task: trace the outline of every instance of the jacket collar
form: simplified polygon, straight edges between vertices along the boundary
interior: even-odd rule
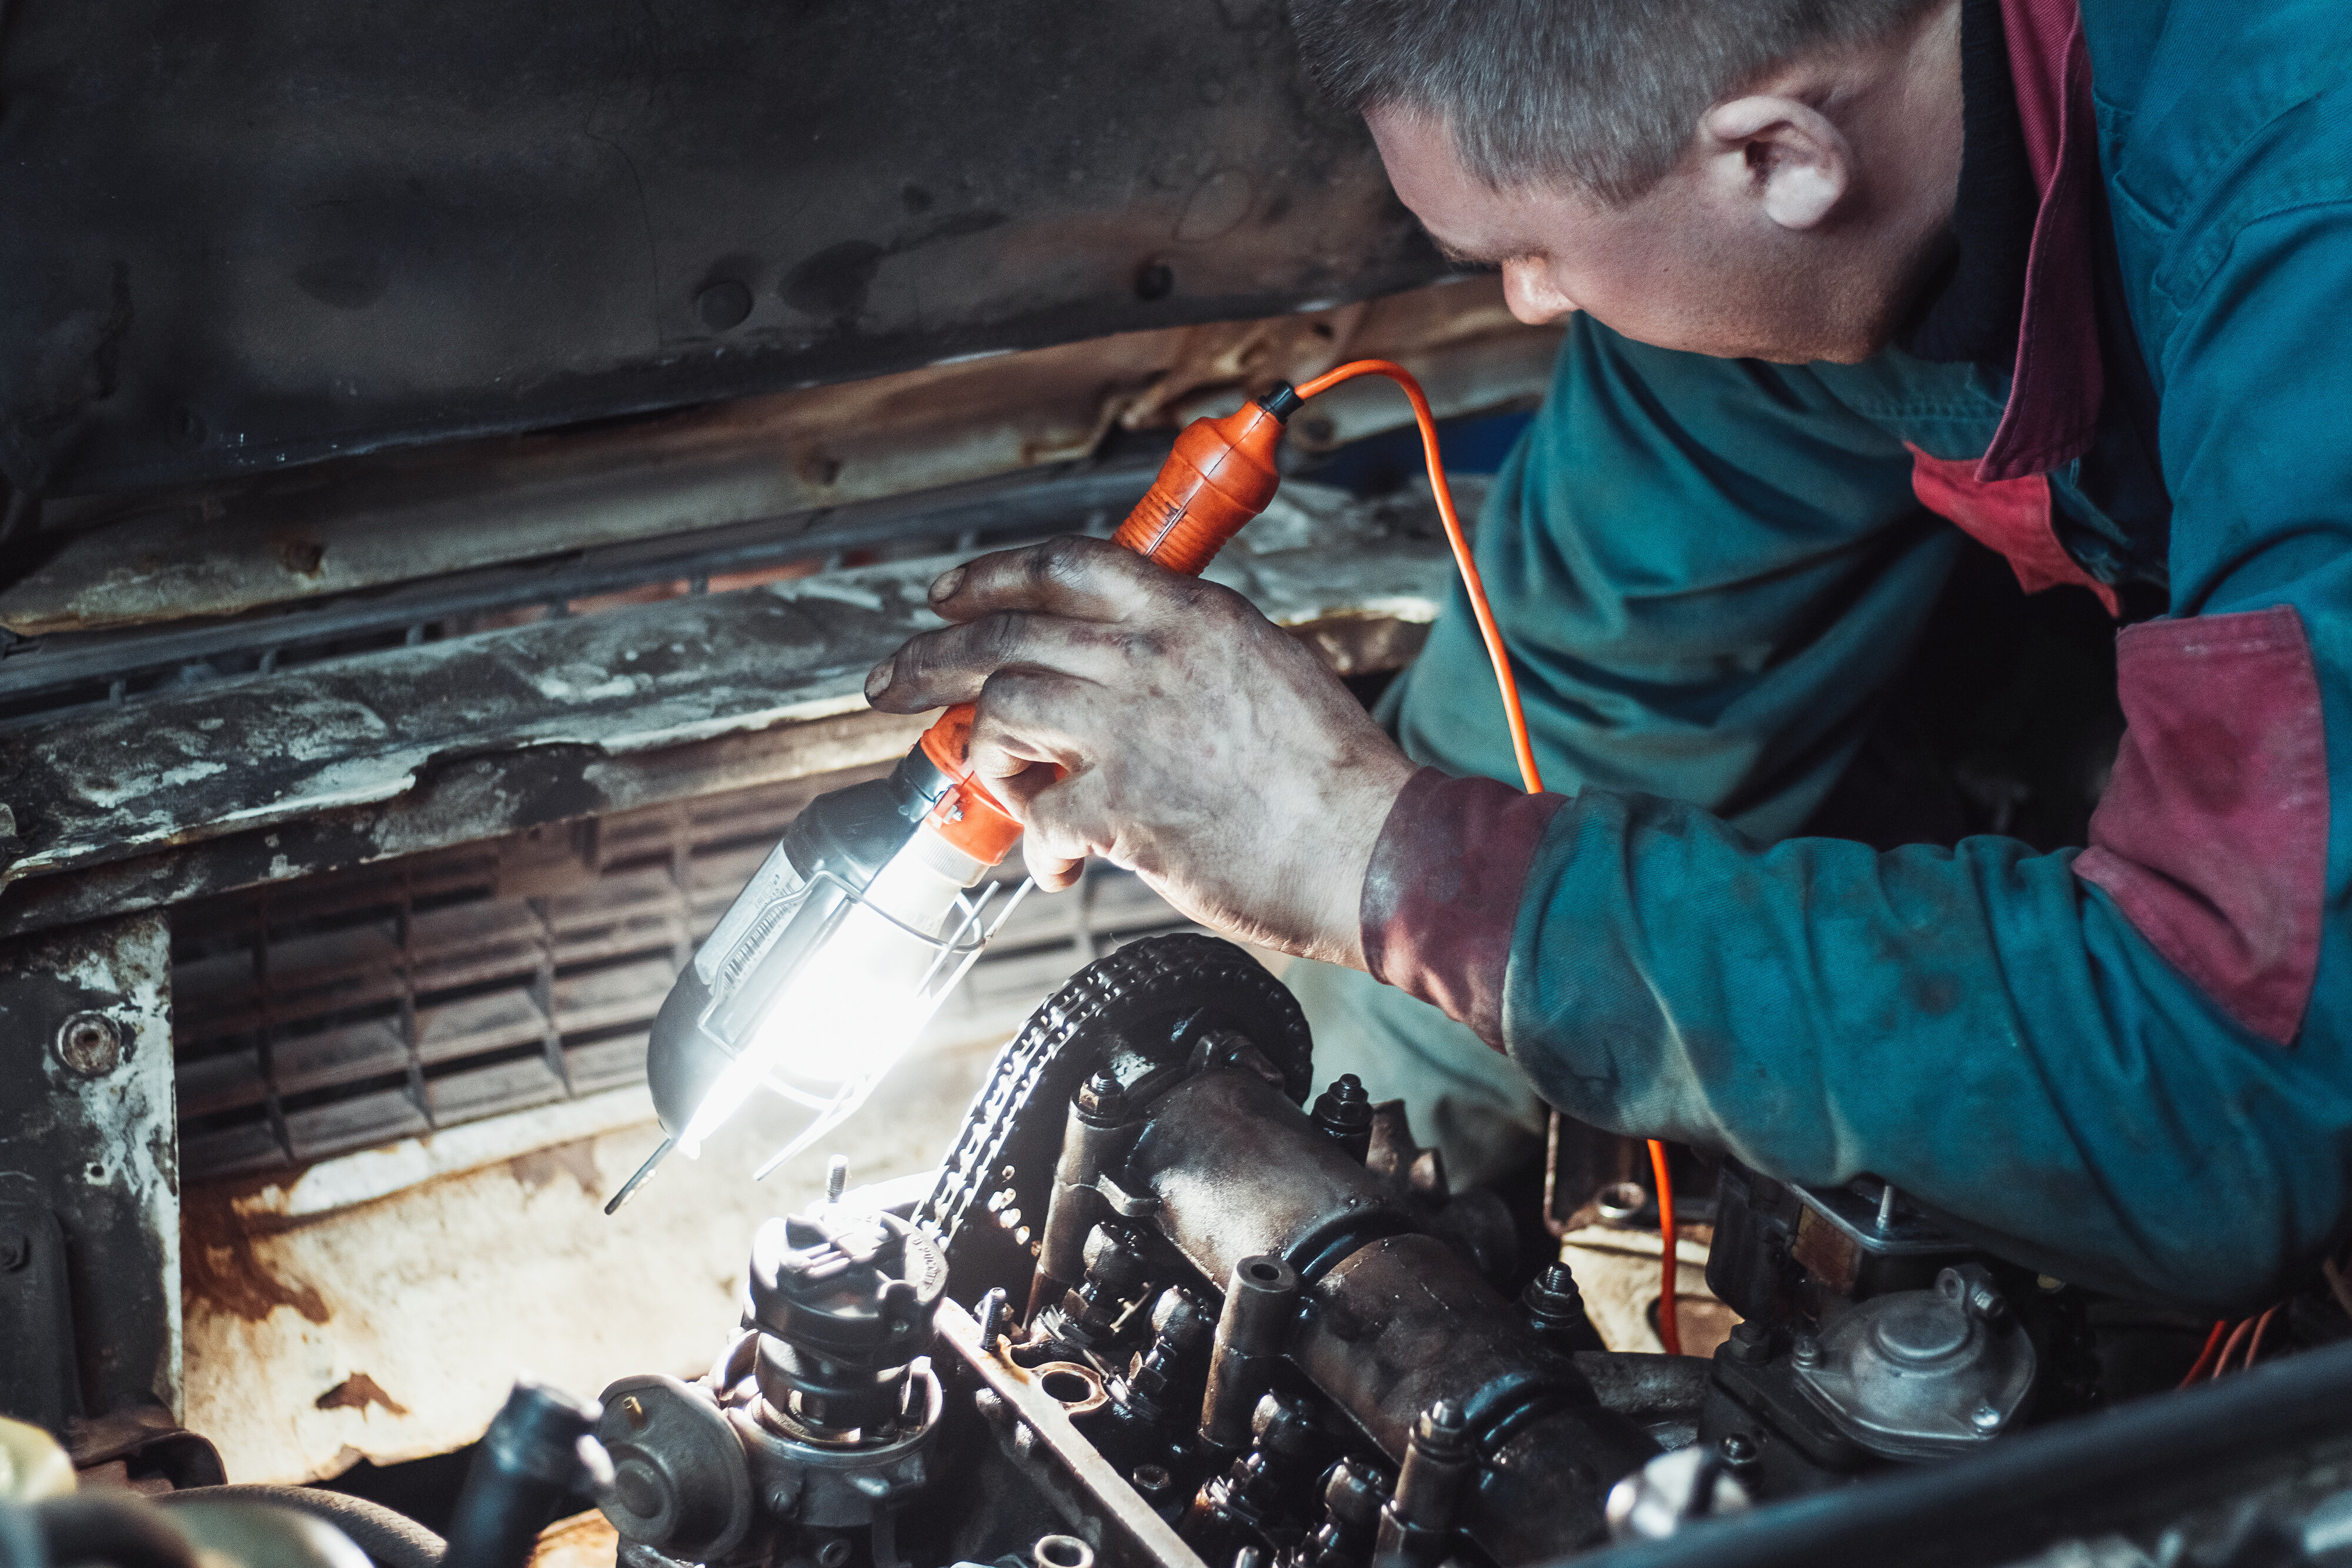
[[[2094,288],[2093,182],[2098,179],[2088,59],[2077,0],[2000,0],[2018,112],[2040,200],[2026,265],[2024,301],[2009,401],[1991,443],[1977,467],[1979,480],[1995,481],[2044,473],[2081,455],[2091,443],[2104,390]]]

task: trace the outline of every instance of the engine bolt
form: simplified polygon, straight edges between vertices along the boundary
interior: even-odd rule
[[[1115,1076],[1107,1071],[1098,1071],[1080,1088],[1076,1098],[1079,1111],[1099,1122],[1117,1122],[1125,1114],[1125,1091]]]
[[[1370,1103],[1359,1077],[1351,1073],[1338,1077],[1316,1101],[1311,1111],[1318,1127],[1360,1160],[1367,1155],[1373,1115]]]
[[[992,1288],[983,1295],[978,1306],[977,1315],[980,1344],[983,1352],[993,1356],[998,1339],[1003,1334],[1008,1303],[1007,1293],[1002,1287]]]
[[[2003,1424],[2004,1418],[2001,1412],[1992,1405],[1981,1405],[1971,1415],[1971,1425],[1979,1433],[1990,1436],[1999,1431]]]
[[[1793,1359],[1798,1366],[1809,1368],[1818,1366],[1822,1358],[1821,1346],[1817,1338],[1810,1334],[1799,1336],[1792,1347]]]
[[[1748,1434],[1735,1432],[1725,1436],[1720,1442],[1719,1448],[1725,1463],[1736,1470],[1745,1469],[1758,1461],[1759,1451],[1757,1440]]]
[[[1466,1421],[1462,1406],[1453,1398],[1441,1398],[1431,1405],[1419,1420],[1415,1436],[1419,1442],[1434,1453],[1451,1456],[1460,1451],[1464,1445],[1466,1430]]]
[[[838,1202],[846,1188],[849,1166],[846,1156],[837,1154],[829,1157],[827,1167],[825,1191],[827,1202]]]
[[[111,1073],[121,1062],[126,1052],[121,1030],[111,1019],[96,1012],[80,1012],[67,1019],[58,1029],[55,1046],[58,1058],[67,1068],[79,1077],[95,1079]]]

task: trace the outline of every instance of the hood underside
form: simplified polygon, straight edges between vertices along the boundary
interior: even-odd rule
[[[579,0],[555,7],[501,0],[454,9],[405,0],[352,7],[242,0],[190,8],[152,0],[33,0],[0,12],[0,469],[17,491],[48,497],[205,481],[383,447],[535,429],[787,389],[1121,331],[1279,313],[1412,287],[1445,269],[1388,188],[1360,122],[1312,99],[1276,0],[936,0],[749,6],[731,0]]]

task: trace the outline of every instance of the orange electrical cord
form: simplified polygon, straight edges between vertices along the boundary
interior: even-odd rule
[[[1462,528],[1440,460],[1433,414],[1417,382],[1400,365],[1382,360],[1363,360],[1344,364],[1296,388],[1300,400],[1308,400],[1342,382],[1368,373],[1382,375],[1395,382],[1409,397],[1419,427],[1427,470],[1442,521],[1484,643],[1495,670],[1516,759],[1526,791],[1539,794],[1543,788],[1507,651]]]
[[[2250,1370],[2254,1364],[2273,1319],[2280,1309],[2276,1304],[2251,1322],[2252,1338],[2246,1342],[2243,1358],[2239,1363],[2239,1371]],[[2216,1379],[2228,1371],[2232,1355],[2237,1352],[2241,1340],[2245,1339],[2248,1323],[2241,1323],[2232,1335],[2211,1375]]]
[[[2254,1319],[2240,1321],[2232,1330],[2217,1362],[2209,1376],[2209,1380],[2217,1380],[2228,1371],[2230,1364],[2256,1324]]]
[[[2213,1324],[2197,1359],[2177,1387],[2185,1388],[2206,1375],[2210,1369],[2229,1325],[2227,1320],[2217,1320]]]
[[[1362,374],[1380,374],[1397,383],[1410,399],[1421,436],[1428,475],[1446,536],[1483,641],[1494,668],[1524,789],[1531,794],[1541,793],[1543,787],[1507,650],[1458,517],[1440,458],[1434,418],[1423,391],[1410,372],[1390,361],[1364,360],[1343,364],[1296,388],[1297,395],[1303,401]],[[1677,1302],[1678,1257],[1673,1192],[1664,1143],[1654,1139],[1647,1142],[1660,1210],[1662,1247],[1662,1289],[1658,1317],[1659,1338],[1668,1354],[1681,1354]]]

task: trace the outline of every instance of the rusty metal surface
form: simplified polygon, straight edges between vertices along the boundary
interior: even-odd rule
[[[181,1410],[180,1203],[171,1038],[168,940],[162,917],[136,915],[0,946],[0,1208],[52,1216],[62,1239],[78,1376],[68,1416],[97,1416],[151,1401],[177,1416]],[[13,1271],[0,1275],[0,1290],[14,1286]]]
[[[449,1451],[478,1437],[520,1371],[569,1388],[599,1390],[619,1376],[653,1368],[697,1377],[738,1321],[747,1238],[770,1216],[803,1207],[824,1191],[824,1149],[757,1185],[748,1177],[778,1138],[755,1104],[691,1161],[674,1159],[614,1218],[600,1207],[660,1137],[646,1106],[644,1123],[456,1170],[379,1196],[298,1175],[191,1185],[184,1211],[187,1423],[216,1442],[233,1481],[299,1481],[338,1473],[364,1456],[383,1464]],[[948,1140],[988,1062],[988,1050],[967,1045],[910,1056],[882,1095],[839,1130],[826,1147],[847,1155],[859,1183],[926,1169]]]
[[[1396,358],[1422,377],[1441,418],[1535,398],[1545,385],[1559,331],[1516,325],[1494,279],[1479,277],[1361,304],[1289,316],[1134,333],[733,402],[592,430],[499,439],[359,458],[231,485],[104,501],[73,520],[75,532],[36,570],[0,590],[0,626],[23,638],[239,612],[490,566],[772,518],[776,536],[831,549],[837,508],[1085,457],[1111,432],[1171,428],[1209,409],[1221,413],[1278,380],[1302,381],[1349,357]],[[1298,422],[1297,444],[1312,451],[1406,423],[1409,410],[1392,388],[1365,384],[1333,392]]]
[[[0,789],[18,829],[0,880],[0,935],[475,840],[548,822],[883,761],[905,751],[920,723],[864,712],[863,674],[908,634],[932,623],[923,590],[946,556],[622,609],[201,686],[129,708],[0,736]],[[1216,570],[1279,622],[1313,631],[1332,622],[1429,622],[1445,596],[1449,562],[1412,508],[1342,505],[1299,486]]]
[[[1313,102],[1275,0],[1129,0],[1076,7],[1034,0],[893,0],[866,6],[748,7],[719,0],[474,5],[458,20],[418,0],[334,12],[287,0],[236,0],[193,8],[144,0],[14,5],[0,68],[0,209],[42,215],[0,235],[0,467],[18,488],[56,496],[251,472],[373,448],[530,429],[893,371],[950,358],[1144,329],[1325,306],[1429,282],[1445,267],[1390,193],[1360,121]]]

